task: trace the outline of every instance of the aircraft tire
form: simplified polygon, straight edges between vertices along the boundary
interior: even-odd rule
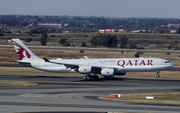
[[[88,76],[84,76],[83,78],[84,80],[88,80],[90,78]]]
[[[88,78],[85,76],[82,78],[85,80]]]
[[[93,81],[98,79],[98,76],[90,76],[90,80],[92,80]]]
[[[156,78],[159,78],[161,76],[157,75],[156,74]]]
[[[94,76],[90,76],[90,80],[93,80],[91,81],[95,80],[95,77]]]

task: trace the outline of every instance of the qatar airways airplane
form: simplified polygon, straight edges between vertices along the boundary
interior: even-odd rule
[[[98,78],[97,74],[101,74],[103,76],[126,75],[126,72],[151,72],[156,71],[157,73],[156,77],[159,78],[159,74],[161,70],[164,70],[173,67],[173,64],[171,63],[167,60],[159,58],[97,58],[89,59],[86,56],[82,59],[60,59],[62,58],[54,59],[48,59],[44,58],[42,59],[38,57],[34,54],[32,52],[20,39],[12,39],[13,43],[19,59],[17,62],[20,64],[31,67],[36,69],[45,71],[62,73],[67,72],[67,73],[74,72],[80,73],[83,74],[88,74],[83,78],[86,79],[93,80],[98,79]]]

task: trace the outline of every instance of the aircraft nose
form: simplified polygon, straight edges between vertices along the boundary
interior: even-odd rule
[[[171,63],[172,64],[170,64],[172,68],[173,66],[175,65]]]

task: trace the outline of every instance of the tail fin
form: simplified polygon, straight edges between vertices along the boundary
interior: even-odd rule
[[[12,41],[14,45],[16,52],[18,56],[19,60],[27,60],[37,58],[35,59],[39,58],[35,55],[34,54],[20,39],[12,39]]]

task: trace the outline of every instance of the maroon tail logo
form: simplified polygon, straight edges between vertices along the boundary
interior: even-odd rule
[[[31,56],[27,50],[26,50],[20,45],[14,41],[13,40],[14,45],[20,48],[16,49],[18,50],[17,53],[19,60],[21,60],[25,57],[23,53],[25,51],[26,56],[29,58],[31,57]]]

